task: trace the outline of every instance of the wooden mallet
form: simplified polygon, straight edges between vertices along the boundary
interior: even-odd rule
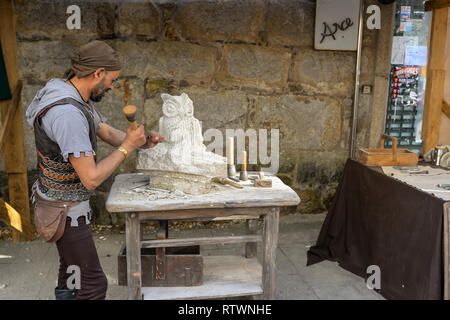
[[[137,108],[133,105],[128,105],[123,108],[124,115],[125,114],[127,119],[130,123],[132,130],[136,130],[138,127],[136,120],[136,114]]]

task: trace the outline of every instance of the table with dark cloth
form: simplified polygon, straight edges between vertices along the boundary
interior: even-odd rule
[[[367,273],[367,267],[371,265],[380,266],[381,286],[378,292],[387,299],[444,299],[444,280],[443,227],[444,221],[443,208],[444,200],[384,174],[380,167],[369,167],[350,159],[345,164],[344,172],[332,203],[322,227],[316,244],[308,252],[307,266],[317,263],[326,259],[338,262],[341,267],[366,279],[374,272]]]

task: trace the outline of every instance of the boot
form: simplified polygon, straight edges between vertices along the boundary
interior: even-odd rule
[[[73,289],[74,290],[64,289],[59,289],[55,288],[55,294],[56,300],[75,300],[77,295],[77,291],[79,290]]]

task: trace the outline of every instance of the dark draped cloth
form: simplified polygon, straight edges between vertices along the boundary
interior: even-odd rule
[[[367,272],[367,268],[372,265],[380,266],[381,286],[377,291],[387,299],[443,299],[444,294],[443,239],[443,205],[445,201],[383,174],[379,167],[368,167],[349,159],[345,165],[344,172],[332,203],[322,227],[316,244],[308,252],[307,266],[326,260],[337,261],[341,267],[366,279],[372,275],[373,271]]]

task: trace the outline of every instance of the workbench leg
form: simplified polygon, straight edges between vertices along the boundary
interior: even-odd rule
[[[264,216],[264,231],[263,254],[263,273],[262,277],[263,287],[263,299],[268,300],[274,300],[276,296],[276,251],[278,243],[279,221],[279,208],[272,208],[271,211]]]
[[[257,255],[257,243],[255,242],[247,242],[245,245],[245,257],[248,258],[255,258]],[[257,233],[258,223],[258,219],[247,219],[246,222],[246,226],[247,234],[250,235],[254,235]]]
[[[138,214],[134,213],[128,213],[126,216],[126,242],[127,262],[128,300],[142,300],[141,287],[141,265],[140,242],[141,232],[139,219]]]

